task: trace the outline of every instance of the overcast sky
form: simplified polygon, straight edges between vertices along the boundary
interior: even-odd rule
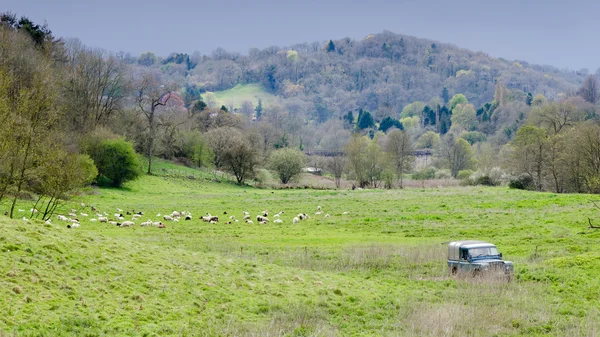
[[[586,0],[561,1],[557,0],[428,0],[375,0],[363,1],[359,4],[331,0],[277,1],[255,0],[251,1],[231,0],[182,0],[159,4],[157,0],[53,0],[1,0],[0,11],[11,11],[19,16],[24,15],[36,22],[46,21],[56,36],[80,38],[87,45],[114,51],[126,51],[136,56],[143,52],[152,51],[163,57],[172,52],[188,52],[198,51],[207,54],[218,47],[245,53],[252,47],[264,48],[271,45],[288,46],[292,44],[350,37],[357,39],[385,30],[450,43],[476,51],[482,51],[494,56],[571,69],[589,68],[593,73],[600,65],[600,45],[597,39],[600,28],[598,17],[600,1]]]

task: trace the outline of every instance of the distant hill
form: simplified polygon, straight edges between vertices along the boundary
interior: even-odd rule
[[[218,49],[209,56],[197,56],[182,58],[180,54],[175,54],[162,61],[163,72],[175,74],[190,91],[221,91],[230,89],[241,84],[261,84],[265,90],[284,99],[281,104],[292,106],[293,110],[313,114],[316,106],[324,107],[327,115],[319,118],[334,118],[361,108],[375,113],[378,118],[399,113],[406,105],[415,101],[427,102],[436,96],[446,101],[455,94],[462,93],[477,107],[493,100],[496,84],[534,95],[541,94],[550,99],[556,98],[562,93],[574,92],[587,74],[563,70],[550,66],[533,65],[523,61],[512,61],[492,57],[484,53],[470,51],[453,45],[384,31],[380,34],[370,35],[361,40],[347,38],[323,43],[305,43],[282,47],[275,46],[263,49],[251,49],[247,56]]]

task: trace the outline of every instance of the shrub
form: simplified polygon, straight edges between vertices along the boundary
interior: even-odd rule
[[[437,170],[439,171],[435,172],[435,178],[438,179],[449,179],[453,176],[452,175],[450,171],[446,169],[441,169],[443,170]]]
[[[436,171],[432,168],[425,168],[413,174],[412,175],[412,179],[417,180],[427,180],[434,179]]]
[[[282,184],[287,184],[291,179],[300,174],[305,163],[305,154],[298,150],[289,148],[282,148],[284,149],[277,150],[272,153],[269,158],[269,167],[276,172]]]
[[[98,170],[98,177],[96,181],[100,185],[107,185],[119,187],[124,183],[136,179],[142,174],[141,167],[134,150],[132,144],[122,139],[109,139],[105,140],[93,139],[88,142],[86,151],[93,160]]]
[[[509,184],[508,184],[510,188],[517,189],[526,190],[533,189],[534,183],[533,185],[533,180],[529,175],[523,174],[518,176],[511,179],[510,178]]]
[[[460,180],[462,180],[469,179],[473,173],[473,171],[471,170],[462,170],[458,172],[457,178]]]
[[[493,186],[497,186],[498,184],[497,182],[493,180],[490,176],[486,175],[484,175],[476,178],[474,182],[476,184],[474,185]]]

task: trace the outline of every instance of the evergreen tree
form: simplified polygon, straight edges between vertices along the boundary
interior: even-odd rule
[[[400,130],[403,130],[403,126],[401,122],[398,120],[389,116],[388,116],[384,118],[380,124],[379,130],[385,132],[391,128],[394,127]]]
[[[526,99],[526,103],[529,107],[530,106],[532,105],[533,97],[531,92],[528,92]]]
[[[220,109],[221,110],[227,112],[228,112],[228,110],[226,106],[224,105],[222,105]]]
[[[442,98],[445,104],[449,103],[450,97],[447,87],[444,87],[442,91]]]
[[[326,50],[329,54],[329,52],[333,52],[336,51],[335,45],[333,41],[331,40],[330,40],[326,47]]]
[[[373,118],[369,111],[362,111],[362,108],[361,110],[362,114],[359,114],[358,124],[358,128],[361,130],[374,127],[375,126]]]
[[[262,100],[260,99],[259,99],[257,107],[255,108],[256,116],[256,120],[260,120],[262,115],[263,108],[262,104]]]

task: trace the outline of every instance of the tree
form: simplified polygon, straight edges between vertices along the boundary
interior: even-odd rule
[[[137,179],[141,174],[141,167],[134,150],[132,144],[122,139],[109,139],[105,140],[92,140],[87,146],[86,151],[93,160],[98,170],[98,184],[108,184],[115,187],[121,187],[125,182]]]
[[[241,109],[241,113],[249,118],[252,118],[252,116],[255,110],[254,111],[254,107],[251,101],[247,100],[245,100],[242,104]]]
[[[408,133],[402,130],[394,129],[387,136],[385,143],[385,151],[390,156],[391,162],[399,182],[399,187],[403,189],[403,177],[406,172],[410,170],[412,162],[414,161],[412,141]]]
[[[402,111],[400,115],[400,119],[406,118],[408,117],[421,116],[422,111],[425,107],[425,103],[418,101],[412,103],[405,106]]]
[[[331,40],[327,43],[326,50],[328,53],[333,52],[337,51],[336,50],[336,48],[334,42]]]
[[[256,120],[260,120],[262,116],[263,107],[262,102],[263,101],[259,98],[257,106],[255,110],[256,113],[255,118],[256,116]]]
[[[563,101],[561,102],[554,102],[532,109],[530,115],[530,119],[533,124],[546,128],[550,134],[558,134],[563,128],[572,126],[577,122],[582,121],[585,117],[585,113],[574,104],[568,101]]]
[[[446,104],[448,103],[450,98],[449,93],[447,87],[444,87],[442,91],[442,92],[441,96],[444,104]]]
[[[156,137],[158,128],[161,126],[161,122],[158,117],[158,113],[157,108],[166,106],[172,96],[171,92],[162,85],[160,85],[158,80],[152,73],[145,73],[137,85],[136,96],[137,105],[147,124],[148,132],[148,136],[146,149],[146,153],[149,161],[147,174],[152,174],[151,168],[154,151],[154,141]]]
[[[534,183],[535,188],[538,192],[543,190],[543,182],[546,169],[547,132],[544,129],[529,125],[525,125],[518,129],[515,139],[511,143],[514,150],[511,156],[511,166],[516,174],[524,173],[531,177]]]
[[[452,112],[456,106],[460,104],[467,104],[469,103],[466,97],[462,94],[457,94],[453,96],[449,103],[449,108]]]
[[[258,164],[258,154],[255,149],[246,137],[241,132],[236,130],[237,132],[230,136],[231,138],[229,147],[224,154],[223,159],[229,172],[231,172],[236,178],[238,184],[242,184],[249,178],[254,177],[255,173],[255,169]]]
[[[359,116],[357,124],[359,129],[362,130],[374,127],[375,126],[373,118],[369,111],[363,111]]]
[[[471,131],[476,127],[477,123],[476,112],[474,106],[470,104],[459,104],[454,107],[451,118],[452,125],[451,129],[458,128],[468,131]]]
[[[379,130],[383,132],[387,132],[390,128],[395,128],[399,130],[403,130],[403,126],[401,122],[398,120],[389,116],[387,116],[381,121],[380,125]]]
[[[153,65],[157,62],[157,58],[155,54],[151,52],[148,52],[141,54],[138,60],[138,63],[143,66],[148,67],[152,66]]]
[[[447,168],[450,169],[452,177],[456,178],[458,176],[458,172],[462,170],[472,169],[475,163],[473,157],[471,147],[468,142],[461,138],[453,140],[453,137],[448,137],[448,141],[442,150],[442,158]]]
[[[365,187],[370,181],[367,170],[366,155],[369,144],[369,140],[368,139],[357,134],[353,134],[349,142],[345,145],[344,150],[346,156],[351,170],[357,182],[360,187]]]
[[[292,179],[301,173],[305,163],[305,157],[304,153],[296,149],[288,148],[284,148],[272,152],[268,161],[270,168],[276,172],[282,184],[287,184]]]
[[[420,148],[434,149],[435,150],[439,149],[441,142],[440,135],[432,131],[428,131],[422,135],[421,136],[417,141],[417,147]]]
[[[383,175],[384,172],[388,166],[387,158],[383,155],[383,151],[381,147],[378,142],[378,138],[376,137],[369,141],[366,149],[366,153],[364,157],[364,161],[366,174],[368,181],[373,188],[378,188]]]
[[[598,78],[594,75],[589,75],[583,82],[579,89],[578,94],[582,97],[588,102],[595,105],[600,97]]]

